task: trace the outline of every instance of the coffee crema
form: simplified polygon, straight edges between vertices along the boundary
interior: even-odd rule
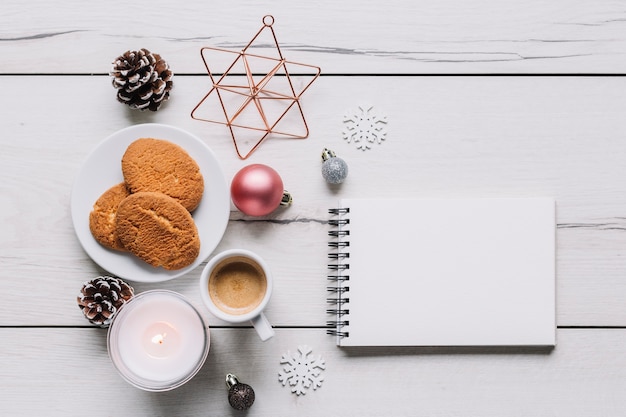
[[[267,289],[267,280],[263,270],[254,260],[243,256],[234,256],[223,260],[213,268],[208,281],[208,285],[209,295],[215,305],[227,314],[240,315],[248,313],[256,308],[262,301],[265,296]]]

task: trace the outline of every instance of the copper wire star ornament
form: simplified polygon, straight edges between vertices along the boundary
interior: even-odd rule
[[[191,117],[196,120],[227,125],[230,131],[237,155],[241,159],[247,159],[270,134],[299,139],[308,137],[309,131],[300,101],[302,95],[319,76],[321,71],[319,67],[285,60],[283,56],[273,28],[274,19],[270,14],[263,18],[263,25],[253,38],[240,52],[212,47],[202,47],[201,54],[204,64],[212,82],[212,87],[191,112]],[[234,61],[221,76],[213,72],[208,63],[208,55],[213,52],[237,55]],[[276,55],[275,57],[252,54],[249,50],[262,33],[269,30]],[[282,127],[286,114],[298,114],[304,133],[295,133]],[[200,109],[211,104],[211,100],[220,102],[218,107],[214,102],[214,106],[222,110],[225,120],[217,120],[212,117],[198,115]],[[298,71],[298,76],[312,77],[303,87],[296,89],[289,70]],[[241,153],[239,142],[246,141],[240,137],[244,133],[248,134],[247,139],[257,141],[247,152]],[[245,81],[241,81],[241,73],[245,74]]]

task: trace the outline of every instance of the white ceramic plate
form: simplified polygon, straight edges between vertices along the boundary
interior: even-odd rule
[[[161,282],[181,276],[195,268],[211,254],[221,240],[228,222],[230,207],[229,190],[222,170],[214,154],[208,146],[197,137],[179,128],[160,124],[140,124],[123,129],[113,134],[100,143],[88,157],[79,171],[71,195],[71,213],[75,231],[82,246],[92,260],[110,273],[121,278],[139,282]],[[153,267],[131,254],[108,249],[98,243],[93,237],[89,228],[89,215],[96,200],[109,188],[123,181],[121,169],[121,159],[128,146],[136,139],[146,137],[168,140],[181,146],[199,165],[205,181],[205,190],[200,204],[192,214],[198,230],[201,244],[200,253],[194,263],[183,269],[172,271]]]

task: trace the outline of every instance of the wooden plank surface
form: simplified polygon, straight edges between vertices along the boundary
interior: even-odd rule
[[[223,378],[230,371],[255,387],[259,399],[247,415],[333,415],[526,416],[531,415],[622,416],[625,410],[626,265],[625,257],[626,161],[625,36],[626,10],[620,2],[601,0],[501,2],[490,0],[312,2],[238,0],[221,4],[193,0],[175,3],[152,1],[89,3],[73,0],[53,2],[5,0],[0,15],[0,126],[0,358],[0,415],[230,415]],[[204,310],[196,289],[202,265],[184,277],[160,284],[133,283],[137,291],[163,287],[188,296],[211,325],[212,346],[206,365],[190,383],[170,393],[152,394],[134,389],[120,380],[106,354],[106,330],[89,327],[76,306],[75,295],[84,281],[106,272],[91,261],[77,242],[70,220],[69,199],[78,168],[101,140],[128,125],[152,122],[170,124],[195,133],[213,149],[228,180],[244,165],[263,162],[277,169],[296,202],[260,220],[244,216],[231,206],[230,220],[219,250],[242,246],[259,252],[270,263],[276,277],[275,292],[266,314],[276,327],[277,337],[262,344],[252,329],[227,326]],[[551,196],[557,200],[557,347],[553,350],[420,348],[339,350],[325,333],[327,209],[343,197],[452,197]],[[199,53],[204,45],[240,51],[260,28],[262,15],[274,15],[276,35],[286,59],[321,66],[323,75],[301,99],[311,134],[307,140],[269,139],[247,162],[237,159],[225,127],[191,120],[190,111],[211,86]],[[112,60],[124,51],[144,47],[160,53],[176,73],[171,98],[157,113],[137,113],[116,102],[108,75]],[[280,356],[307,344],[326,359],[325,381],[319,390],[297,397],[279,384]],[[364,152],[343,138],[345,116],[358,111],[358,106],[373,107],[373,114],[386,118],[386,141]],[[329,188],[320,175],[320,153],[329,146],[348,162],[351,171],[344,185]],[[216,70],[230,63],[233,55],[223,54],[210,63]],[[271,39],[266,37],[253,49],[258,54],[270,53]],[[307,79],[295,76],[296,86],[303,86]]]
[[[242,246],[261,252],[276,271],[278,288],[267,314],[278,325],[323,325],[325,321],[326,210],[342,197],[434,197],[553,196],[557,202],[557,246],[558,324],[562,326],[625,326],[626,316],[622,301],[626,295],[623,227],[626,147],[622,139],[626,133],[624,79],[587,77],[504,77],[380,77],[363,93],[364,78],[322,77],[303,102],[312,133],[308,140],[269,140],[247,161],[237,160],[225,127],[192,120],[188,114],[204,91],[204,77],[179,77],[171,100],[158,114],[133,113],[115,101],[107,77],[0,77],[0,86],[13,101],[0,101],[0,111],[5,117],[0,170],[3,177],[0,212],[4,226],[0,239],[3,259],[0,313],[1,325],[75,325],[84,324],[72,299],[82,282],[103,272],[81,250],[70,222],[69,199],[76,172],[87,155],[106,136],[133,123],[160,122],[183,127],[203,138],[215,151],[229,180],[237,170],[249,163],[266,163],[279,170],[296,203],[261,222],[242,215],[233,208],[225,237],[217,250]],[[388,115],[388,140],[368,151],[361,151],[341,137],[343,114],[359,102],[358,98],[367,98]],[[331,147],[351,165],[348,180],[339,187],[328,187],[320,175],[320,152],[325,145]],[[201,267],[186,276],[159,286],[182,292],[200,303],[196,289]],[[46,309],[34,309],[25,301],[35,290],[51,299]],[[25,90],[42,92],[36,101],[17,93]],[[90,91],[92,99],[84,105],[82,91]],[[137,291],[155,287],[149,284],[136,284]],[[399,94],[402,89],[415,94]]]
[[[118,376],[106,354],[106,331],[100,329],[0,329],[0,356],[14,360],[4,361],[0,386],[0,414],[5,415],[77,415],[87,413],[92,416],[131,415],[172,416],[236,415],[228,406],[224,376],[230,371],[255,389],[256,401],[246,416],[294,415],[305,416],[338,415],[372,416],[377,415],[412,416],[524,416],[533,415],[620,416],[626,408],[626,354],[623,348],[626,338],[625,330],[559,330],[558,347],[553,351],[541,351],[508,349],[456,349],[406,348],[384,351],[373,349],[344,350],[334,346],[333,339],[324,335],[322,330],[277,329],[276,337],[264,343],[249,340],[258,338],[252,329],[229,330],[211,329],[212,342],[208,359],[200,373],[186,385],[167,393],[147,393],[129,386]],[[295,353],[302,344],[313,349],[311,358],[321,354],[326,366],[321,387],[298,397],[278,381],[282,354]]]
[[[277,36],[287,59],[320,65],[326,73],[561,73],[623,73],[626,69],[624,24],[626,13],[621,3],[609,0],[590,1],[544,0],[511,1],[483,0],[469,2],[461,0],[432,1],[420,0],[366,1],[337,3],[331,0],[312,2],[274,1],[270,4],[248,0],[215,4],[197,0],[170,3],[139,0],[131,4],[118,0],[90,4],[87,8],[81,0],[65,0],[52,6],[46,0],[5,0],[0,18],[0,46],[4,58],[0,66],[1,73],[107,73],[114,58],[128,49],[147,48],[159,53],[168,60],[176,73],[204,73],[204,67],[198,53],[201,47],[211,46],[241,50],[260,28],[262,16],[269,14],[274,16]]]

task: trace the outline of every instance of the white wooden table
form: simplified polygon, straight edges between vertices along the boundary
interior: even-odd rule
[[[381,1],[253,2],[78,1],[4,0],[0,14],[0,144],[0,415],[181,416],[238,415],[227,405],[224,375],[231,371],[255,388],[258,399],[246,415],[361,416],[365,415],[492,416],[618,416],[626,414],[626,82],[625,7],[615,1]],[[137,292],[161,287],[182,293],[198,306],[211,326],[211,350],[205,366],[191,382],[169,393],[146,393],[124,383],[111,364],[106,351],[106,330],[91,326],[77,309],[75,297],[83,282],[104,273],[83,251],[72,228],[69,205],[72,184],[83,161],[100,141],[123,127],[148,122],[171,124],[202,137],[218,157],[227,179],[247,163],[267,163],[279,172],[296,203],[263,219],[249,218],[232,208],[226,232],[217,250],[241,246],[258,252],[272,265],[277,283],[266,315],[276,327],[276,337],[261,343],[250,327],[234,327],[215,320],[203,307],[196,287],[202,266],[180,278],[160,284],[133,283]],[[557,347],[553,350],[515,349],[395,348],[342,350],[326,332],[327,209],[342,197],[553,196],[557,202]],[[211,86],[198,51],[204,46],[241,49],[258,29],[265,14],[273,14],[277,36],[286,59],[320,66],[323,74],[301,99],[311,132],[307,140],[268,140],[246,161],[238,160],[225,127],[192,120],[189,112]],[[162,55],[176,72],[171,98],[157,113],[134,112],[117,102],[108,74],[113,59],[126,50],[144,47]],[[278,382],[281,355],[306,344],[327,361],[322,388],[297,397]],[[387,141],[364,152],[342,138],[343,114],[365,103],[388,116]],[[328,146],[349,163],[351,172],[342,187],[329,188],[320,175],[320,152]]]

